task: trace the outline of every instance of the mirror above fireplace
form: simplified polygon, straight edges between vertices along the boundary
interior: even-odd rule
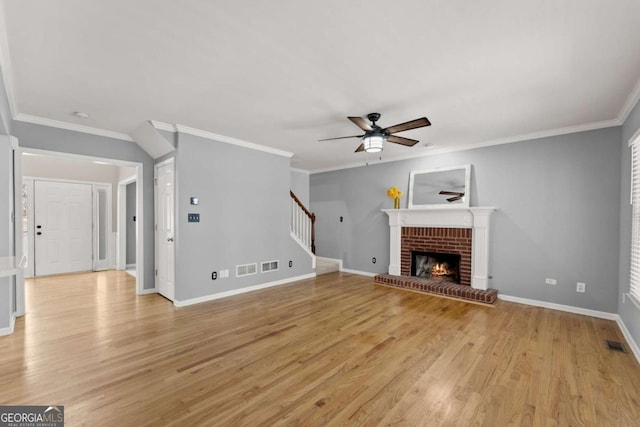
[[[418,171],[411,171],[410,177],[408,208],[448,207],[469,207],[470,193],[470,179],[471,165],[458,166]]]

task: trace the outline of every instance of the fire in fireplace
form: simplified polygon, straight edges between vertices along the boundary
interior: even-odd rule
[[[456,283],[460,283],[460,254],[439,253],[411,251],[411,275],[418,277],[429,278],[434,280],[447,281]]]

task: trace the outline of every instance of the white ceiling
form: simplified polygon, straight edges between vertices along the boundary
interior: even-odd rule
[[[295,153],[291,165],[311,171],[366,161],[366,153],[354,153],[358,139],[319,143],[316,139],[359,134],[358,129],[345,116],[381,112],[383,127],[427,115],[433,126],[400,134],[422,142],[412,149],[387,143],[382,159],[429,153],[456,147],[517,140],[525,136],[549,134],[614,125],[624,119],[640,94],[640,0],[498,0],[494,1],[444,0],[305,1],[109,0],[3,1],[7,43],[2,54],[16,113],[131,134],[145,120],[179,124]],[[72,116],[72,111],[86,111],[91,117],[86,120]]]

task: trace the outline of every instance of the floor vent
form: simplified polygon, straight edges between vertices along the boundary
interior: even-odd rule
[[[606,345],[609,350],[611,350],[619,352],[626,353],[626,351],[622,343],[616,341],[606,340],[605,341]]]

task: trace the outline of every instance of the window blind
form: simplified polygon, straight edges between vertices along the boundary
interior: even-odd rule
[[[640,141],[636,140],[631,146],[632,158],[631,196],[632,212],[632,230],[631,249],[630,272],[630,295],[634,297],[640,303]]]

